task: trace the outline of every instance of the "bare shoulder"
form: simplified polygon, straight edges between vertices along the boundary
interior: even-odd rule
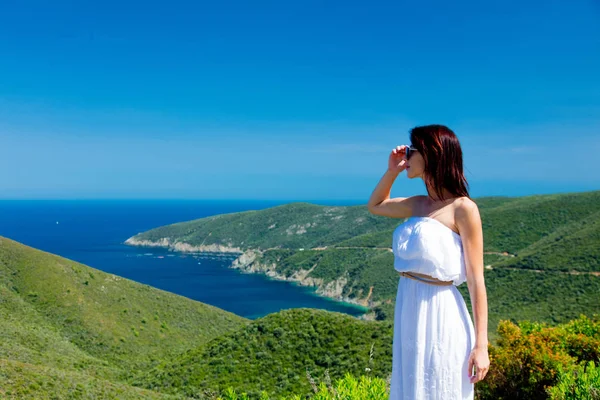
[[[471,199],[467,197],[462,197],[456,201],[455,208],[455,221],[457,226],[459,230],[470,230],[475,228],[481,225],[481,221],[480,216],[478,205]]]
[[[370,206],[368,211],[372,214],[394,218],[407,218],[417,214],[427,196],[421,195],[415,195],[417,196],[389,198],[376,205]]]
[[[468,197],[464,196],[459,198],[455,201],[455,211],[459,213],[472,212],[476,209],[478,209],[478,207],[476,203],[471,199]]]

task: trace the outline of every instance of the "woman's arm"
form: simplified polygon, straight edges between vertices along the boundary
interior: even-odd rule
[[[368,209],[371,214],[396,218],[407,218],[413,215],[416,205],[421,196],[402,197],[390,198],[391,187],[397,177],[405,168],[405,160],[406,144],[392,149],[388,161],[388,168],[371,195],[367,205]]]
[[[475,328],[476,340],[469,364],[469,371],[472,365],[477,366],[476,376],[472,379],[473,383],[484,378],[489,367],[489,360],[487,351],[488,343],[488,312],[487,297],[484,276],[483,253],[483,236],[481,219],[477,205],[471,199],[467,199],[456,209],[455,218],[461,236],[465,257],[468,290],[470,295]]]

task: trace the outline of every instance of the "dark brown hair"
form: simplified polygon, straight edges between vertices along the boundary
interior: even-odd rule
[[[443,197],[443,189],[448,190],[453,196],[458,197],[466,196],[470,198],[468,191],[468,183],[464,177],[462,152],[459,141],[454,132],[446,126],[440,125],[428,125],[416,127],[410,130],[410,137],[411,143],[422,155],[425,163],[423,176],[429,196],[431,196],[430,187],[434,190],[440,200],[445,200]]]

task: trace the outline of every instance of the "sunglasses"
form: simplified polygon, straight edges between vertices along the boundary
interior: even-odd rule
[[[408,160],[414,151],[418,152],[418,151],[415,147],[411,146],[410,146],[406,148],[406,159]]]

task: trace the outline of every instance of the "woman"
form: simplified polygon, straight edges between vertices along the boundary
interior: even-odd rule
[[[374,190],[368,203],[369,211],[376,215],[408,219],[397,227],[393,234],[394,267],[400,274],[395,308],[394,323],[392,374],[390,385],[390,400],[451,400],[474,399],[474,384],[484,378],[489,368],[487,325],[487,298],[483,270],[483,239],[481,219],[476,203],[469,197],[463,171],[462,149],[453,131],[441,124],[416,127],[410,131],[411,146],[397,146],[389,156],[388,169]],[[405,169],[409,179],[420,178],[424,180],[428,195],[390,198],[390,189],[396,177]],[[456,287],[467,281],[475,323],[474,327],[463,297]]]

